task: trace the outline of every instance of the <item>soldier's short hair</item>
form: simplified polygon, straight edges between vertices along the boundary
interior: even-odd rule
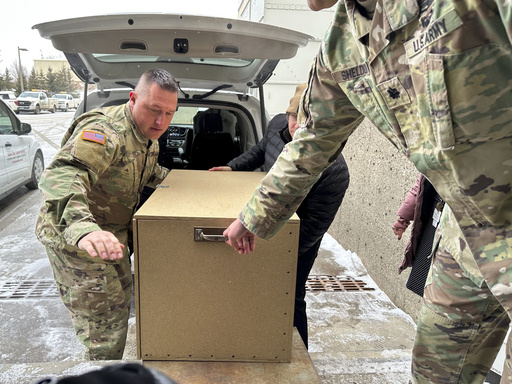
[[[135,90],[138,94],[144,94],[148,91],[151,84],[156,84],[162,89],[171,92],[178,92],[179,88],[177,83],[170,73],[162,69],[151,69],[144,73],[139,80]]]

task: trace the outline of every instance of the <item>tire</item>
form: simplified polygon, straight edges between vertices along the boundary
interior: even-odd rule
[[[51,113],[55,113],[56,111],[56,107],[57,106],[53,105],[50,110]]]
[[[36,105],[34,112],[34,114],[39,114],[41,109],[40,110],[40,106],[38,105]]]
[[[64,112],[68,112],[69,108],[67,103],[66,106],[64,110]]]
[[[44,169],[44,161],[43,156],[41,152],[36,152],[36,153],[32,167],[31,181],[26,184],[26,187],[30,189],[37,189],[38,187],[39,182]]]

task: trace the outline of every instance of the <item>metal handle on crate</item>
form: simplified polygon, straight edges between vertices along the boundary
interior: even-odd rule
[[[225,236],[221,234],[209,233],[211,234],[206,234],[205,231],[210,232],[217,232],[223,233],[224,229],[222,228],[194,228],[194,241],[199,241],[220,242],[224,242],[228,240],[229,239]]]

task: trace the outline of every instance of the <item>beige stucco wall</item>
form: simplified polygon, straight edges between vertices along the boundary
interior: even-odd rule
[[[45,75],[50,67],[55,74],[61,71],[63,67],[68,69],[70,71],[72,80],[76,85],[79,90],[83,89],[83,83],[75,74],[71,69],[69,62],[65,59],[34,59],[33,62],[34,69],[37,73],[42,71]]]
[[[413,165],[366,119],[356,130],[349,140],[343,152],[350,171],[350,185],[336,218],[328,232],[346,249],[356,253],[361,259],[372,278],[397,306],[416,319],[420,304],[420,298],[405,287],[410,268],[398,275],[398,267],[403,258],[403,252],[409,238],[410,229],[399,242],[390,228],[397,218],[396,213],[407,193],[414,183],[418,174]]]

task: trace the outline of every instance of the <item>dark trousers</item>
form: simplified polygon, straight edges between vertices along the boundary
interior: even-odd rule
[[[297,329],[307,349],[308,347],[308,333],[305,294],[306,296],[306,283],[310,272],[317,257],[322,238],[320,238],[313,246],[303,252],[299,249],[296,284],[294,317],[294,325]]]

